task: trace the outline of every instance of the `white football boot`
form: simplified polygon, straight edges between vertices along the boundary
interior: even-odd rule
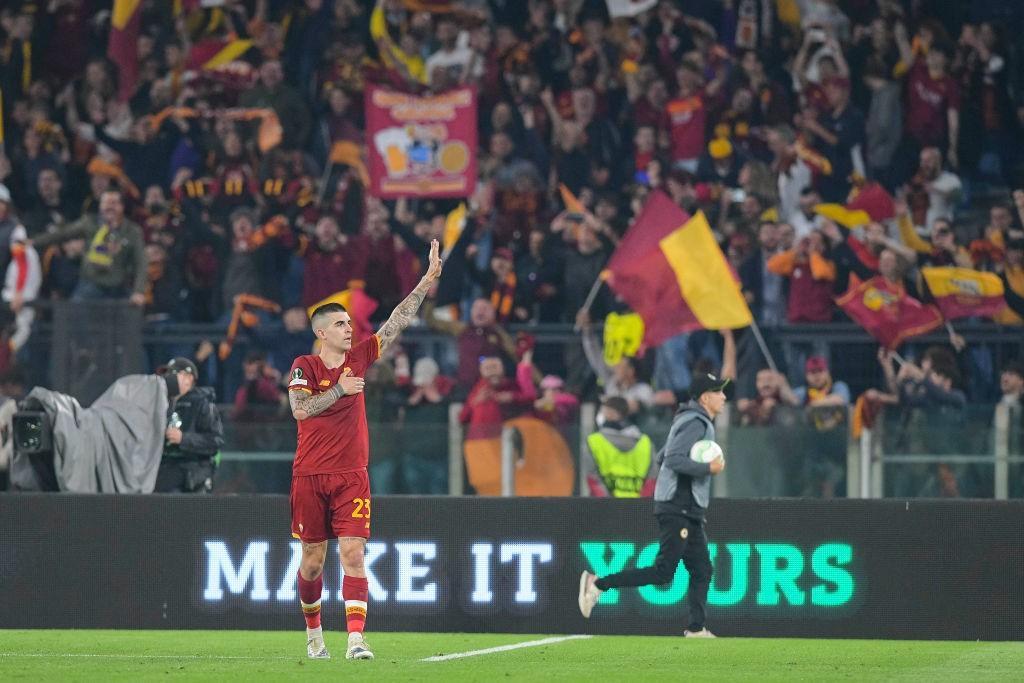
[[[322,628],[312,629],[307,628],[307,654],[310,659],[330,659],[330,655],[325,645],[323,637]]]
[[[688,638],[714,638],[718,637],[705,627],[697,631],[684,630],[683,635]]]
[[[595,584],[597,577],[589,572],[585,571],[581,574],[578,601],[579,607],[584,618],[589,618],[594,607],[597,603],[603,591],[597,588]]]
[[[368,645],[365,641],[362,634],[357,632],[353,632],[348,634],[348,646],[346,654],[346,659],[374,660],[374,656]]]

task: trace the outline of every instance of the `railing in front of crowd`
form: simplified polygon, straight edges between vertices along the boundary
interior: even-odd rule
[[[1024,422],[1019,409],[1002,404],[970,408],[957,419],[947,415],[939,420],[917,410],[885,412],[855,438],[851,433],[853,409],[819,413],[796,408],[781,411],[772,426],[744,426],[733,408],[717,419],[717,436],[727,455],[727,468],[713,480],[715,496],[744,498],[775,497],[833,498],[940,497],[1008,499],[1024,497]],[[579,495],[591,495],[582,462],[588,437],[595,429],[596,404],[582,404],[577,419],[566,425],[552,425],[529,415],[512,420],[486,438],[469,439],[458,417],[463,404],[450,404],[447,423],[408,423],[401,421],[371,424],[372,452],[369,471],[375,492],[390,494]],[[227,444],[218,475],[217,490],[224,493],[287,492],[294,444],[294,424],[285,420],[227,424]],[[671,414],[661,413],[642,418],[637,426],[661,448],[671,423]]]

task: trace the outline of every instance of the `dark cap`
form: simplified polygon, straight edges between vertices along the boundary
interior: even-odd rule
[[[198,368],[190,359],[183,357],[174,357],[166,366],[166,374],[176,374],[182,372],[189,372],[194,378],[198,379]]]
[[[695,375],[688,390],[688,394],[692,400],[697,401],[702,394],[710,392],[724,391],[726,387],[730,382],[728,378],[722,379],[712,374],[701,374]]]

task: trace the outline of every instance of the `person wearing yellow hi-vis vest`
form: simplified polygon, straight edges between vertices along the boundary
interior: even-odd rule
[[[653,493],[657,470],[654,464],[652,440],[629,421],[628,401],[621,397],[608,397],[603,400],[597,420],[599,429],[588,436],[582,459],[582,465],[591,496],[624,498],[649,497]]]

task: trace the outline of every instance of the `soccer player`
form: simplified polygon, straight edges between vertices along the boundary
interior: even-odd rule
[[[298,575],[299,596],[307,627],[307,650],[309,658],[330,658],[322,634],[320,609],[323,586],[322,573],[329,539],[337,536],[344,578],[342,587],[348,631],[347,659],[374,659],[363,635],[367,606],[368,586],[364,565],[364,547],[370,534],[371,498],[367,471],[369,440],[363,392],[365,371],[414,319],[431,285],[438,279],[443,268],[436,239],[431,244],[427,271],[408,297],[400,303],[376,334],[353,347],[353,326],[348,312],[341,305],[332,303],[318,307],[311,316],[312,330],[321,343],[319,354],[299,356],[293,363],[288,385],[291,410],[299,425],[290,498],[293,536],[302,540],[303,555]]]

